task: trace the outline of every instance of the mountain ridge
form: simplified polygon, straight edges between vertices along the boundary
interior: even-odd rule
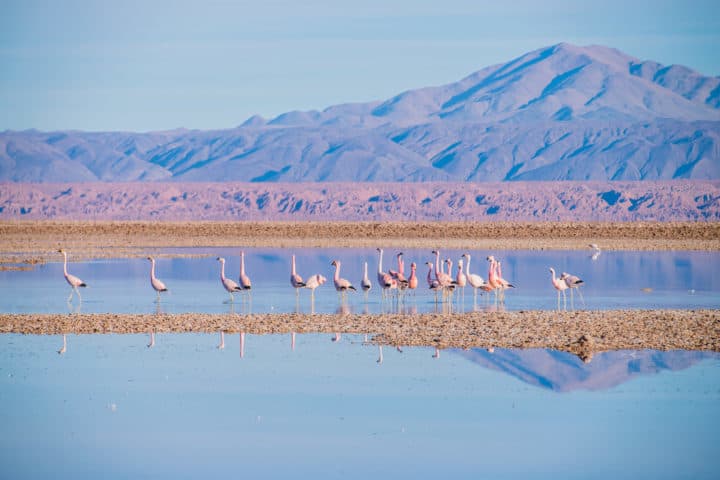
[[[23,182],[144,181],[215,181],[274,182],[359,181],[363,182],[617,180],[720,179],[720,77],[708,77],[681,65],[664,66],[651,60],[643,61],[603,45],[584,47],[563,43],[531,51],[506,63],[486,67],[452,83],[406,91],[386,100],[334,105],[321,110],[287,112],[267,120],[255,114],[236,128],[203,131],[181,129],[142,133],[123,132],[31,131],[0,133],[0,181]]]

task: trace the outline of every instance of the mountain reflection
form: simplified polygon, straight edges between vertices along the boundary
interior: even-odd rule
[[[631,351],[627,350],[599,352],[594,355],[591,362],[585,363],[572,353],[541,349],[520,350],[496,348],[492,353],[485,349],[456,350],[456,353],[481,366],[508,374],[528,384],[558,392],[568,392],[576,390],[589,390],[593,391],[606,390],[638,377],[658,373],[665,370],[674,371],[685,369],[705,359],[720,358],[720,353],[701,351],[659,351],[649,350]]]

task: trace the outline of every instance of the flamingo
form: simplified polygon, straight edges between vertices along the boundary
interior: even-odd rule
[[[221,282],[223,286],[230,294],[231,302],[234,302],[234,298],[233,293],[238,292],[242,292],[242,287],[232,280],[225,277],[225,259],[221,257],[217,257],[217,261],[219,261],[221,265],[221,272],[220,276]]]
[[[600,247],[597,244],[593,243],[588,245],[593,251],[593,252],[590,258],[594,261],[601,255],[601,251]]]
[[[362,289],[365,293],[365,299],[367,300],[368,293],[371,288],[372,288],[372,284],[368,276],[368,266],[367,262],[364,262],[364,273],[363,278],[361,281],[361,287]]]
[[[382,289],[382,297],[384,298],[387,290],[397,288],[397,283],[396,279],[389,274],[382,271],[383,248],[376,248],[379,253],[378,269],[377,273],[378,283]]]
[[[570,274],[566,272],[563,272],[560,277],[567,285],[570,291],[571,297],[571,308],[574,308],[574,295],[573,293],[574,289],[577,289],[583,303],[584,305],[584,299],[581,292],[580,287],[585,282],[577,276]]]
[[[437,292],[442,288],[439,282],[436,278],[433,278],[433,264],[430,262],[425,262],[425,265],[429,268],[428,273],[426,278],[428,285],[429,289],[435,292],[435,303],[437,304],[438,300],[438,296]]]
[[[470,254],[466,253],[462,255],[467,259],[466,267],[466,275],[467,281],[473,289],[474,295],[474,303],[476,303],[477,291],[478,289],[482,288],[485,283],[481,276],[474,274],[470,273],[470,266],[471,258]]]
[[[411,268],[411,272],[410,276],[408,280],[408,288],[414,291],[417,288],[418,284],[418,278],[416,272],[417,266],[415,262],[412,262],[410,268]]]
[[[462,258],[458,260],[458,265],[456,277],[455,282],[458,287],[462,288],[462,292],[461,296],[462,296],[464,300],[464,291],[467,284],[467,276],[463,270],[463,260]]]
[[[73,292],[77,293],[80,302],[82,302],[82,298],[80,293],[77,287],[87,287],[87,284],[77,277],[73,275],[68,273],[67,268],[67,253],[63,249],[59,249],[58,252],[63,254],[64,258],[64,276],[67,282],[72,288],[70,295],[67,301],[69,302],[72,300]]]
[[[398,267],[398,271],[389,270],[389,274],[394,278],[397,283],[398,288],[403,289],[407,287],[408,282],[404,274],[404,262],[402,258],[403,254],[402,252],[397,254]]]
[[[560,312],[560,296],[562,291],[564,303],[565,310],[567,309],[566,300],[566,294],[565,290],[569,288],[566,282],[557,277],[553,268],[549,268],[551,275],[551,281],[553,286],[557,291],[557,303],[558,307],[557,308]]]
[[[499,279],[497,274],[496,263],[494,256],[488,256],[487,259],[489,263],[488,278],[488,283],[491,289],[495,291],[495,298],[497,302],[499,296],[498,291],[502,288],[502,284]]]
[[[356,291],[356,289],[348,280],[341,278],[339,274],[341,265],[341,262],[338,260],[332,260],[331,265],[335,267],[334,279],[333,277],[335,287],[338,292],[344,297],[348,290]]]
[[[314,293],[315,289],[325,283],[327,280],[325,277],[319,274],[315,274],[308,278],[305,284],[304,288],[307,288],[311,290],[311,303],[315,304],[314,303]]]
[[[440,288],[442,288],[443,292],[443,297],[445,297],[447,289],[452,285],[452,278],[447,274],[442,271],[439,258],[440,254],[439,250],[435,250],[431,252],[436,256],[435,264],[435,276]]]
[[[299,294],[299,289],[305,287],[306,285],[301,276],[296,273],[295,255],[293,254],[291,257],[291,271],[290,282],[292,286],[296,292],[296,298]]]
[[[252,287],[250,279],[245,272],[245,255],[243,250],[240,254],[241,259],[241,263],[239,279],[240,285],[243,290],[250,291]]]
[[[160,292],[167,292],[168,290],[165,284],[160,280],[156,278],[155,273],[155,259],[152,257],[146,257],[151,263],[150,280],[152,288],[156,291],[157,295],[157,301],[160,302]]]
[[[497,278],[501,286],[500,288],[500,292],[503,302],[504,300],[504,291],[509,288],[515,288],[515,286],[502,277],[501,261],[496,261],[496,268]]]

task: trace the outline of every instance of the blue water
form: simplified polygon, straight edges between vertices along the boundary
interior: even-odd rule
[[[365,336],[343,334],[336,342],[333,335],[234,335],[217,333],[137,335],[0,335],[0,478],[391,478],[654,478],[716,478],[720,467],[720,356],[711,352],[616,351],[596,353],[589,364],[570,354],[546,350],[443,350],[436,359],[433,348],[383,348],[365,343]],[[231,303],[219,280],[218,254],[227,258],[227,277],[238,278],[238,249],[176,249],[171,252],[206,256],[190,258],[158,258],[157,274],[172,290],[158,305],[149,283],[149,262],[144,259],[118,259],[70,263],[69,270],[91,286],[82,291],[83,301],[66,302],[69,291],[59,262],[41,265],[31,271],[0,271],[0,311],[5,312],[263,312],[312,311],[308,290],[297,299],[289,283],[289,255],[295,252],[300,275],[323,273],[330,281],[316,291],[315,312],[432,312],[438,308],[424,281],[427,270],[420,268],[420,289],[399,306],[382,302],[376,285],[366,299],[358,292],[341,301],[332,287],[332,259],[342,260],[342,276],[359,285],[365,260],[374,284],[377,265],[375,249],[247,249],[247,271],[253,281],[252,298]],[[472,271],[485,276],[489,253],[503,260],[503,274],[518,287],[507,292],[504,307],[482,296],[474,306],[471,291],[454,301],[454,312],[504,308],[508,310],[557,308],[548,267],[583,277],[584,304],[576,296],[574,307],[588,309],[643,308],[718,308],[720,304],[720,254],[703,252],[605,252],[593,261],[586,252],[473,251]],[[406,265],[433,260],[429,250],[405,250]],[[387,252],[385,269],[394,266],[394,252]],[[456,261],[464,251],[442,252]]]
[[[194,258],[157,258],[157,275],[171,290],[164,296],[159,309],[169,313],[192,312],[224,313],[229,311],[262,313],[298,311],[324,313],[343,311],[379,313],[399,308],[382,300],[376,279],[377,255],[374,249],[286,249],[246,248],[246,269],[253,282],[252,298],[243,300],[236,294],[235,305],[228,305],[229,296],[220,285],[218,255],[227,258],[226,275],[236,280],[239,272],[239,250],[216,248],[173,249],[171,252],[206,256]],[[720,307],[720,254],[716,252],[665,251],[661,252],[603,252],[595,261],[584,251],[504,251],[482,252],[470,251],[472,256],[471,271],[487,277],[486,255],[491,254],[503,261],[503,275],[518,287],[508,291],[502,308],[512,310],[557,308],[557,296],[550,283],[549,267],[577,275],[585,281],[582,291],[584,303],[576,295],[572,306],[577,309],[716,308]],[[148,313],[156,311],[155,294],[149,283],[149,261],[141,258],[86,261],[69,264],[69,271],[84,280],[90,286],[82,291],[82,305],[75,299],[69,308],[66,302],[70,289],[63,279],[61,262],[39,265],[32,271],[0,271],[0,311],[10,313],[33,313],[78,311],[84,312]],[[434,260],[429,250],[405,250],[406,271],[414,260],[419,266],[420,287],[414,295],[408,296],[400,308],[407,312],[431,312],[437,309],[433,293],[427,289],[425,262]],[[368,261],[369,275],[374,285],[366,300],[361,292],[350,293],[342,304],[332,285],[333,268],[329,265],[334,258],[342,261],[341,275],[359,287],[363,262]],[[328,278],[328,283],[316,290],[315,303],[311,307],[309,291],[301,291],[298,301],[289,283],[289,263],[291,253],[297,254],[297,271],[305,278],[319,272]],[[460,294],[455,295],[454,308],[456,312],[496,308],[492,299],[481,295],[474,304],[472,292],[467,287],[463,301]],[[384,270],[396,268],[395,251],[386,250]],[[442,256],[458,260],[464,251],[442,251]]]
[[[597,353],[587,365],[573,355],[545,350],[445,350],[435,359],[431,348],[383,349],[381,364],[379,347],[365,344],[361,335],[343,335],[338,343],[328,334],[298,335],[292,350],[290,335],[245,335],[242,358],[239,335],[225,335],[225,348],[220,350],[218,334],[159,334],[149,349],[149,335],[67,335],[65,353],[58,355],[63,336],[0,335],[0,478],[33,478],[451,478],[716,478],[720,467],[720,357],[706,352],[623,351]]]

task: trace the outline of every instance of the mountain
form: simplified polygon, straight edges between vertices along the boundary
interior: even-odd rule
[[[566,352],[538,349],[519,350],[507,349],[496,349],[491,353],[483,349],[473,349],[467,351],[457,350],[456,353],[481,366],[508,374],[528,384],[559,392],[567,392],[577,390],[606,390],[638,377],[666,371],[676,371],[686,369],[703,360],[720,358],[716,352],[694,351],[654,351],[650,350],[632,351],[610,351],[596,353],[589,363],[584,363],[576,356]]]
[[[0,183],[0,220],[80,220],[196,221],[203,220],[232,221],[242,220],[289,221],[315,220],[374,221],[587,221],[720,221],[720,180],[675,180],[671,181],[598,182],[447,182],[397,183],[367,182],[279,183],[128,182],[118,183],[100,182],[31,184],[23,183]]]
[[[564,180],[619,180],[720,179],[720,77],[707,77],[682,66],[664,66],[652,61],[641,61],[609,47],[560,44],[530,52],[506,63],[485,68],[451,84],[406,91],[385,101],[331,106],[322,111],[289,112],[269,120],[255,115],[236,128],[213,131],[180,130],[148,133],[7,131],[0,134],[0,181],[23,182],[130,181],[181,181],[298,182],[353,181],[372,182]]]

